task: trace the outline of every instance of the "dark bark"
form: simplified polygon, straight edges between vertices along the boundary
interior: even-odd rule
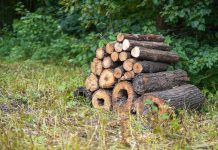
[[[138,61],[140,62],[136,62],[133,67],[133,71],[136,73],[153,73],[157,72],[166,71],[168,67],[168,64],[164,63],[157,62],[147,61]]]
[[[133,34],[121,33],[117,35],[117,41],[120,42],[121,42],[125,39],[135,40],[140,41],[151,41],[160,42],[164,42],[164,37],[160,35],[149,34],[143,35]]]
[[[85,97],[87,101],[91,101],[92,96],[92,92],[91,92],[84,87],[79,87],[73,92],[73,96],[75,97],[79,97],[80,96]]]

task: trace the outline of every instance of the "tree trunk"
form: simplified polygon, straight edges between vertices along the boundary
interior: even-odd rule
[[[119,59],[120,61],[124,61],[131,57],[131,53],[129,52],[121,52],[119,55]]]
[[[149,41],[160,42],[164,42],[164,37],[159,35],[149,34],[144,35],[130,34],[125,33],[121,33],[117,35],[117,41],[119,42],[123,42],[125,38],[126,39],[140,41]]]
[[[177,54],[173,52],[164,51],[152,49],[144,48],[145,47],[140,47],[136,46],[138,47],[134,47],[131,52],[131,55],[136,58],[139,59],[154,61],[169,63],[174,63],[178,62],[179,58]]]
[[[112,54],[112,53],[114,50],[114,46],[116,42],[114,41],[112,42],[111,42],[107,44],[106,45],[106,51],[108,54]]]
[[[115,77],[114,76],[113,70],[111,69],[106,69],[101,73],[99,81],[99,86],[102,88],[112,88],[114,85],[116,81]]]
[[[135,59],[131,58],[126,60],[125,60],[123,64],[123,68],[127,71],[131,71],[133,68],[133,66],[136,61]]]
[[[146,48],[152,49],[156,49],[165,51],[169,51],[171,48],[170,46],[162,42],[155,42],[141,41],[137,41],[125,39],[123,42],[123,50],[126,51],[130,51],[136,46],[140,46]]]
[[[99,90],[98,90],[93,94],[92,99],[92,104],[94,108],[98,108],[108,110],[106,111],[111,111],[112,109],[111,93],[111,91],[109,90],[105,90],[101,89]]]
[[[110,68],[114,68],[118,66],[119,64],[112,61],[111,57],[109,56],[104,58],[102,63],[103,67],[103,68],[107,69]]]
[[[100,75],[103,70],[103,66],[102,61],[96,58],[95,57],[91,63],[91,72],[96,75]]]
[[[98,82],[98,77],[92,73],[87,77],[87,78],[85,82],[85,85],[86,89],[87,89],[92,92],[96,91],[99,87]]]
[[[114,88],[112,94],[112,98],[113,110],[118,111],[130,111],[132,106],[132,101],[133,103],[134,98],[136,98],[132,85],[132,84],[126,81],[122,81],[122,82],[117,83]]]
[[[185,84],[188,80],[189,82],[189,78],[186,72],[182,70],[177,70],[173,71],[168,71],[164,72],[143,74],[144,73],[139,74],[135,77],[133,81],[133,85],[134,89],[137,94],[141,95],[147,92],[159,91],[164,90],[170,89],[176,86],[179,86]]]
[[[85,97],[87,101],[91,101],[92,97],[92,92],[91,92],[84,87],[79,87],[73,92],[73,96],[75,97],[79,97],[80,96]]]
[[[114,77],[118,79],[121,78],[121,77],[124,73],[125,71],[122,65],[114,69]]]
[[[165,106],[167,105],[171,107],[171,109],[177,109],[182,108],[189,109],[187,108],[195,109],[199,108],[203,103],[205,99],[205,98],[201,93],[201,92],[197,87],[193,85],[187,84],[188,85],[183,85],[169,90],[156,92],[148,93],[146,93],[135,101],[134,106],[136,110],[140,114],[146,113],[145,102],[147,100],[153,101],[153,103],[157,106],[158,106],[160,113],[162,114],[168,111],[168,107]]]
[[[116,52],[121,52],[123,47],[123,44],[121,43],[117,43],[119,42],[115,43],[114,48]]]
[[[168,64],[164,63],[157,62],[147,61],[138,61],[140,62],[136,62],[133,67],[133,71],[136,73],[153,73],[157,72],[166,71],[168,67]]]
[[[135,75],[134,71],[128,71],[124,73],[124,75],[120,78],[121,82],[123,80],[132,80],[133,79]]]
[[[117,52],[113,52],[111,55],[111,60],[114,62],[119,61],[119,53]]]
[[[108,55],[105,50],[105,46],[104,48],[98,48],[96,51],[96,58],[100,59],[101,60]]]

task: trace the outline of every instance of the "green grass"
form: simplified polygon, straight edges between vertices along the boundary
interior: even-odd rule
[[[199,112],[182,110],[170,119],[164,120],[160,118],[158,119],[150,115],[140,117],[132,115],[125,116],[92,108],[89,103],[82,98],[73,98],[72,93],[77,87],[83,85],[84,80],[88,72],[78,68],[48,65],[45,65],[34,62],[27,62],[23,63],[16,63],[12,64],[0,63],[0,70],[0,149],[128,149],[200,149],[204,148],[213,149],[218,149],[218,135],[217,131],[218,127],[217,100],[210,100],[213,102],[207,102]]]

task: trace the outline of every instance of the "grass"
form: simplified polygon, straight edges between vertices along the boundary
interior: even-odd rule
[[[218,127],[217,100],[207,101],[200,111],[191,111],[181,110],[170,119],[156,118],[150,115],[140,116],[129,115],[125,116],[111,112],[107,112],[90,107],[90,104],[82,98],[73,98],[72,93],[77,87],[83,85],[84,80],[88,72],[78,68],[48,65],[45,65],[34,62],[25,62],[12,64],[0,63],[0,149],[200,149],[204,148],[213,149],[218,149],[218,136],[217,131]],[[217,97],[213,97],[215,100]]]

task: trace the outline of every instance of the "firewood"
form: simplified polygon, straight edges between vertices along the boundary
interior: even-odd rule
[[[98,77],[92,73],[87,77],[87,78],[85,82],[85,85],[86,89],[90,90],[92,92],[96,91],[99,87],[98,82]]]
[[[98,48],[96,51],[96,58],[100,59],[100,60],[107,56],[107,54],[105,50],[105,47],[101,48]]]
[[[155,42],[141,41],[137,41],[125,39],[123,42],[123,50],[126,51],[130,51],[136,46],[140,46],[145,48],[156,49],[165,51],[169,51],[171,48],[170,46],[162,42]]]
[[[146,113],[145,101],[148,100],[152,101],[156,106],[158,106],[160,114],[162,114],[168,111],[169,108],[166,106],[168,106],[172,109],[185,108],[185,109],[189,108],[191,109],[195,109],[199,108],[202,104],[204,102],[205,98],[201,93],[201,92],[197,87],[193,85],[187,84],[188,85],[184,85],[177,87],[175,87],[172,89],[167,90],[163,91],[159,91],[150,93],[146,93],[135,101],[134,104],[135,110],[140,114]]]
[[[124,61],[131,57],[131,53],[129,52],[121,52],[119,55],[119,59],[120,61]]]
[[[166,71],[168,67],[168,64],[164,63],[157,62],[147,61],[138,61],[140,62],[136,62],[133,67],[133,71],[136,73],[153,73],[157,72]]]
[[[134,71],[128,71],[124,73],[124,75],[120,78],[121,82],[123,80],[132,80],[133,79],[135,75]]]
[[[111,42],[107,44],[106,45],[106,51],[108,54],[112,54],[112,53],[114,50],[114,46],[116,42],[114,41],[112,42]]]
[[[133,86],[134,90],[137,94],[141,95],[147,92],[159,91],[164,90],[170,89],[176,86],[179,86],[185,84],[188,80],[189,82],[189,78],[186,72],[182,70],[177,70],[173,71],[170,71],[154,73],[143,73],[136,75],[133,81]]]
[[[160,42],[164,42],[164,37],[159,35],[149,34],[144,35],[130,34],[125,33],[121,33],[117,35],[117,41],[119,42],[123,42],[124,39],[134,40],[141,41],[151,41]]]
[[[115,51],[117,52],[121,52],[123,47],[123,44],[121,43],[116,42],[114,46]]]
[[[173,63],[178,62],[179,58],[177,54],[173,52],[165,51],[158,50],[145,48],[143,47],[137,47],[139,46],[132,48],[131,54],[132,56],[138,59],[148,60],[162,62],[169,63]]]
[[[111,55],[111,60],[114,62],[119,61],[119,53],[117,52],[113,52]]]
[[[103,67],[103,68],[107,69],[110,68],[114,68],[118,66],[120,64],[118,63],[113,62],[110,56],[109,56],[104,58],[102,63]]]
[[[92,97],[92,104],[94,108],[98,108],[107,110],[108,111],[112,110],[112,106],[111,95],[111,91],[107,90],[100,89],[96,91],[95,92]]]
[[[130,111],[131,109],[133,100],[137,97],[136,96],[135,94],[131,83],[126,81],[122,81],[122,82],[117,83],[114,88],[112,94],[112,100],[113,110],[118,111]]]
[[[79,87],[73,92],[73,96],[76,97],[80,96],[85,97],[87,101],[91,101],[92,97],[92,92],[91,92],[84,87]]]
[[[114,77],[118,79],[121,78],[121,77],[124,73],[125,71],[122,65],[114,69]]]
[[[136,61],[135,59],[131,58],[126,60],[125,60],[123,64],[123,68],[127,71],[131,71],[133,68],[133,66]]]
[[[95,57],[91,63],[91,72],[96,75],[100,75],[103,70],[103,66],[102,61],[96,58]]]
[[[99,81],[99,86],[102,88],[112,88],[114,85],[116,81],[115,77],[114,76],[113,70],[111,69],[106,69],[101,73]]]

